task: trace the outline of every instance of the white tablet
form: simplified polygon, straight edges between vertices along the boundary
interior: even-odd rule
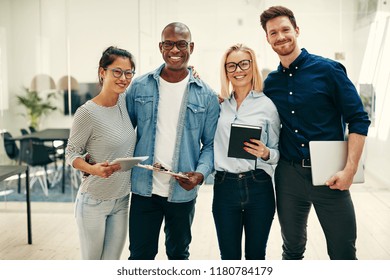
[[[111,162],[111,164],[114,164],[119,163],[121,166],[121,170],[118,171],[128,171],[132,168],[139,163],[148,159],[148,156],[142,156],[140,157],[136,157],[122,158],[118,158]]]

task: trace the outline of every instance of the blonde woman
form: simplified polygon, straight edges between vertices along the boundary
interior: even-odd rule
[[[278,144],[280,128],[280,121],[276,108],[270,99],[262,93],[263,84],[261,75],[259,71],[255,54],[253,50],[241,44],[237,44],[230,47],[222,57],[221,68],[221,96],[224,100],[221,104],[221,110],[214,141],[214,152],[216,173],[214,182],[213,213],[221,256],[222,259],[235,260],[242,258],[242,236],[245,231],[245,260],[265,259],[267,241],[275,211],[275,200],[272,180],[273,170],[273,165],[277,163],[279,158]],[[262,126],[261,140],[250,139],[250,141],[243,143],[244,150],[255,156],[256,160],[228,157],[227,155],[231,123]]]

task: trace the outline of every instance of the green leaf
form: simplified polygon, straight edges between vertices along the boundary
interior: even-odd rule
[[[27,88],[24,88],[25,94],[23,95],[16,95],[17,103],[24,106],[27,112],[26,115],[30,123],[34,128],[38,128],[39,121],[42,116],[50,113],[58,109],[50,102],[54,99],[57,98],[58,92],[56,91],[49,92],[47,95],[46,101],[43,100],[36,91],[31,91]]]

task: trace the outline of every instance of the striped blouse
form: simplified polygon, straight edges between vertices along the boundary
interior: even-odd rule
[[[87,153],[91,155],[91,162],[96,162],[98,163],[106,161],[110,162],[117,158],[129,157],[133,156],[136,138],[135,131],[129,118],[126,107],[125,99],[125,95],[121,94],[116,105],[111,107],[105,107],[98,105],[90,100],[80,107],[78,109],[75,114],[66,150],[66,160],[69,165],[73,166],[73,162],[76,158],[82,157]],[[130,176],[131,172],[115,172],[108,178],[91,175],[85,178],[80,185],[80,191],[84,193],[88,192],[94,199],[108,200],[120,198],[130,193]]]

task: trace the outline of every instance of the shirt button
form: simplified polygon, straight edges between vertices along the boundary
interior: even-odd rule
[[[295,133],[298,133],[298,130],[295,130]]]
[[[294,112],[296,111],[291,111],[292,114],[296,113]]]
[[[292,75],[290,72],[289,76],[291,77]]]
[[[291,95],[294,93],[290,92],[288,93]]]
[[[298,69],[298,66],[296,66],[295,69]]]
[[[305,144],[301,144],[302,147],[305,147]]]

